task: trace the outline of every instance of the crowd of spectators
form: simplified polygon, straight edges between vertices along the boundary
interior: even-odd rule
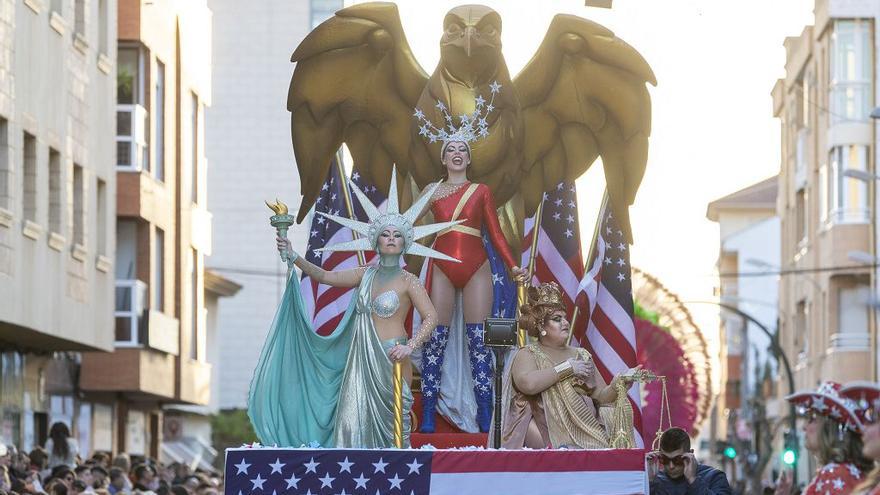
[[[22,452],[14,446],[0,444],[0,495],[30,494],[71,495],[87,494],[92,495],[219,495],[222,491],[222,480],[218,474],[201,470],[193,471],[189,465],[180,463],[164,464],[152,458],[121,453],[115,456],[105,452],[97,452],[87,459],[82,456],[66,425],[60,422],[53,424],[44,447],[37,447],[29,452]]]

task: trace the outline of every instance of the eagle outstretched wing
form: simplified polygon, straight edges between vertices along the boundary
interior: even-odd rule
[[[296,64],[289,88],[287,108],[291,113],[291,127],[293,146],[300,177],[303,198],[296,220],[301,222],[318,197],[334,154],[344,141],[353,157],[356,170],[370,182],[387,191],[391,174],[392,164],[396,163],[403,177],[407,174],[409,143],[415,137],[412,132],[412,112],[429,77],[415,60],[404,34],[396,5],[389,3],[369,3],[344,8],[313,30],[296,49],[291,58]]]
[[[544,192],[564,180],[572,181],[588,169],[598,156],[602,157],[610,204],[628,238],[632,242],[628,208],[633,203],[645,170],[651,122],[651,105],[646,83],[657,84],[651,68],[638,52],[601,25],[579,17],[562,14],[555,16],[537,52],[514,81],[522,107],[526,135],[523,152],[524,179],[520,188],[528,216],[533,214]]]

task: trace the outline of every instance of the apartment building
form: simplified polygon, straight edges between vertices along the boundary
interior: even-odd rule
[[[93,397],[79,396],[75,375],[82,351],[106,352],[113,348],[114,237],[115,195],[114,142],[105,138],[115,130],[115,71],[116,3],[108,0],[0,0],[0,441],[28,449],[44,441],[51,422],[66,421],[85,450],[110,447],[111,427],[106,423],[113,405]]]
[[[856,253],[873,253],[872,222],[875,216],[870,193],[872,185],[863,178],[851,176],[852,171],[873,172],[873,127],[869,117],[875,101],[874,74],[875,69],[874,28],[880,7],[879,1],[848,2],[831,0],[816,2],[816,25],[806,27],[800,36],[786,39],[786,76],[773,86],[773,113],[782,123],[782,145],[778,207],[781,223],[782,268],[796,272],[783,275],[780,280],[781,344],[794,361],[797,388],[811,388],[821,380],[845,381],[872,378],[872,319],[869,308],[872,276],[870,270],[858,267]]]
[[[207,323],[204,258],[211,254],[211,215],[207,209],[206,177],[207,163],[204,141],[205,108],[211,103],[211,50],[212,16],[205,0],[122,0],[118,1],[117,74],[114,90],[116,130],[107,137],[115,146],[116,209],[115,290],[115,323],[111,353],[84,353],[79,386],[90,395],[115,401],[113,450],[176,460],[187,449],[162,440],[166,430],[174,433],[173,440],[184,439],[188,434],[165,424],[165,407],[209,405],[212,367],[207,359]],[[198,443],[210,445],[210,436],[201,435]]]

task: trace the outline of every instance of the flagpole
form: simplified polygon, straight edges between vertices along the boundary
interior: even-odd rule
[[[349,218],[353,220],[356,220],[355,216],[346,174],[343,163],[343,155],[341,148],[337,151],[336,158],[336,163],[340,177],[344,200]],[[365,265],[366,263],[364,253],[361,251],[356,251],[358,259],[359,265]],[[357,233],[352,230],[352,235],[355,240],[359,237]]]
[[[544,192],[538,206],[534,216],[535,220],[533,224],[532,236],[527,272],[525,282],[517,282],[518,307],[520,308],[526,304],[527,300],[527,293],[526,295],[527,286],[531,284],[535,269],[538,239],[543,215],[543,208],[546,197],[546,192]],[[525,347],[527,340],[525,329],[520,328],[518,332],[518,343],[519,347]]]
[[[595,252],[599,234],[600,227],[602,222],[602,212],[606,209],[608,198],[607,186],[603,194],[603,198],[600,206],[599,215],[596,222],[593,235],[583,271],[584,275],[588,273],[590,266],[589,266],[592,253]],[[570,329],[568,337],[567,344],[571,342],[575,328],[575,324],[579,315],[579,307],[576,303],[579,292],[575,294],[574,307],[570,324]]]

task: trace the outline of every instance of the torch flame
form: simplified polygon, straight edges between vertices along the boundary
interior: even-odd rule
[[[276,198],[275,203],[270,203],[267,201],[265,202],[268,207],[277,215],[288,215],[288,209],[287,205]]]

